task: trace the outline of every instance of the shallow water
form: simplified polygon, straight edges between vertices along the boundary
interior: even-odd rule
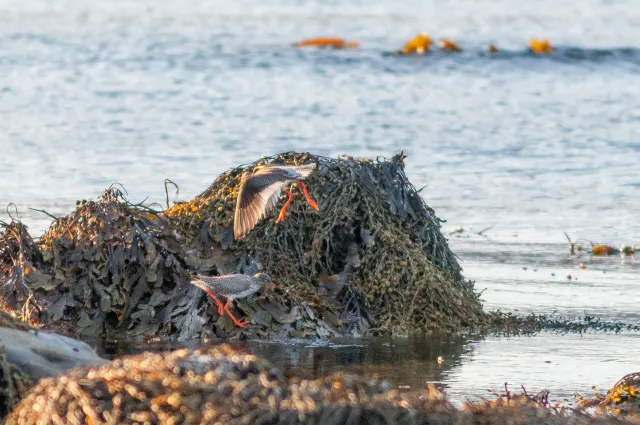
[[[640,176],[640,11],[631,0],[516,3],[505,0],[408,1],[336,2],[243,0],[231,3],[218,1],[21,1],[0,0],[0,147],[0,206],[14,201],[33,235],[41,234],[51,220],[27,206],[58,215],[73,210],[76,200],[92,198],[116,180],[126,187],[132,199],[164,202],[163,179],[169,177],[181,186],[180,200],[187,200],[205,189],[221,171],[261,156],[292,149],[326,155],[389,156],[405,148],[408,176],[440,218],[468,278],[476,280],[488,308],[579,316],[592,313],[606,320],[638,322],[638,264],[633,257],[570,257],[564,235],[617,245],[639,242]],[[427,380],[444,382],[456,396],[477,395],[504,382],[547,387],[564,396],[575,390],[609,384],[637,367],[626,359],[640,347],[637,335],[591,334],[586,336],[545,334],[535,337],[455,342],[457,355],[438,367],[433,358],[447,345],[436,341],[355,342],[343,347],[250,343],[251,349],[305,372],[311,361],[319,372],[344,368],[377,371],[401,385],[423,385]],[[456,39],[465,50],[463,54],[400,58],[381,55],[397,48],[418,31]],[[361,41],[361,50],[293,50],[290,42],[327,33]],[[523,53],[531,36],[548,37],[559,49],[552,57],[535,57]],[[481,54],[491,40],[507,51],[495,58]],[[466,229],[461,235],[453,231],[460,224]]]
[[[633,333],[614,334],[609,333],[564,334],[545,332],[532,337],[490,337],[464,336],[424,339],[408,339],[404,338],[340,340],[330,342],[291,340],[232,342],[233,346],[264,357],[303,378],[316,378],[338,371],[360,373],[385,379],[400,388],[421,389],[431,383],[442,389],[457,403],[503,393],[506,382],[510,391],[521,391],[522,386],[530,393],[546,389],[550,391],[549,400],[571,406],[575,403],[575,392],[587,397],[593,394],[592,385],[600,393],[605,392],[621,377],[638,367],[634,354],[640,340],[640,335]],[[148,349],[160,351],[175,348],[176,344],[154,344],[142,346],[132,346],[125,343],[100,344],[97,352],[111,358],[123,353],[136,353]],[[196,348],[198,343],[177,345]]]

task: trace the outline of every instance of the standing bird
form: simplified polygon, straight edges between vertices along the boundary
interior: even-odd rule
[[[301,180],[305,178],[316,168],[316,163],[297,166],[266,165],[259,168],[252,174],[246,170],[242,175],[236,205],[234,221],[234,236],[236,240],[243,238],[256,224],[260,218],[264,217],[276,204],[282,190],[289,196],[281,211],[275,223],[281,222],[285,217],[287,208],[291,203],[293,196],[290,191],[283,188],[288,184],[292,183],[297,184],[301,187],[307,201],[312,208],[319,210],[318,204],[310,198],[306,187]]]
[[[263,273],[258,273],[253,276],[241,274],[235,274],[219,276],[204,276],[197,274],[191,274],[191,283],[203,290],[216,302],[219,315],[227,314],[232,320],[235,325],[243,328],[247,326],[248,320],[241,322],[236,319],[228,309],[233,299],[237,299],[244,298],[257,292],[264,286],[275,287],[270,277]],[[218,299],[217,295],[221,295],[227,298],[227,302],[223,306],[222,302]]]

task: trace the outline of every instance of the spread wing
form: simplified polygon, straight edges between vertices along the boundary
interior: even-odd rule
[[[278,173],[285,174],[292,178],[299,179],[303,179],[309,176],[317,166],[316,162],[304,165],[298,166],[291,166],[271,165],[264,166],[257,170],[254,175],[265,173]]]
[[[234,221],[234,236],[236,240],[240,239],[246,235],[256,224],[259,220],[275,207],[283,188],[290,179],[286,172],[264,172],[251,175],[245,172],[241,178],[240,189],[237,200]]]

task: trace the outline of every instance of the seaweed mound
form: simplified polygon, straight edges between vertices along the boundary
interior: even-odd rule
[[[8,223],[0,221],[0,259],[0,275],[3,279],[0,286],[0,307],[9,311],[17,306],[29,306],[31,292],[30,287],[42,284],[48,280],[39,269],[43,262],[42,254],[38,246],[29,234],[26,226],[18,220],[13,219]]]
[[[285,153],[222,173],[205,192],[186,203],[177,203],[163,213],[128,201],[124,192],[113,185],[94,201],[79,201],[73,213],[56,219],[36,244],[21,223],[12,220],[0,235],[0,293],[4,309],[23,320],[81,339],[167,337],[180,340],[217,337],[269,336],[288,337],[323,337],[346,334],[402,333],[412,331],[455,331],[479,328],[487,321],[472,283],[463,279],[460,267],[440,230],[440,221],[404,175],[404,154],[383,161],[347,158],[332,159],[305,154]],[[302,202],[294,201],[284,222],[274,224],[275,211],[238,242],[233,239],[233,215],[242,171],[267,163],[299,165],[311,161],[320,164],[305,182],[322,209],[317,213]],[[205,274],[268,272],[279,287],[234,303],[252,320],[247,329],[235,327],[226,315],[220,316],[204,292],[189,283],[189,270]]]
[[[46,327],[51,327],[63,333],[85,338],[171,334],[181,327],[190,330],[183,313],[191,306],[194,297],[200,297],[200,293],[188,283],[183,245],[179,237],[160,215],[146,208],[130,204],[119,189],[111,186],[97,201],[80,201],[73,213],[56,219],[36,245],[18,222],[5,229],[0,243],[3,263],[2,275],[5,279],[2,293],[7,308],[15,313],[22,312],[21,319],[34,321]],[[24,303],[26,295],[31,304]]]
[[[189,244],[221,272],[244,271],[255,263],[287,291],[293,301],[304,306],[321,306],[314,315],[337,315],[337,323],[354,334],[372,330],[395,333],[410,331],[455,331],[465,328],[476,328],[484,319],[480,301],[471,284],[463,279],[461,269],[440,230],[440,221],[432,209],[427,206],[404,173],[404,155],[400,154],[389,160],[374,161],[349,157],[334,159],[290,151],[224,172],[205,192],[188,202],[176,204],[163,213],[173,222]],[[274,223],[277,212],[273,212],[240,241],[233,241],[233,216],[242,172],[266,164],[300,165],[315,161],[320,166],[304,181],[320,207],[320,212],[313,211],[303,202],[294,202],[289,208],[287,218],[279,224]]]
[[[178,290],[189,288],[181,242],[178,236],[155,212],[130,204],[119,189],[111,187],[96,201],[81,201],[73,213],[56,220],[40,240],[44,261],[50,262],[57,296],[48,298],[49,306],[46,310],[50,321],[77,317],[78,334],[82,337],[93,337],[104,334],[113,336],[125,328],[128,336],[154,335],[165,327],[170,326],[170,317],[178,308],[180,299],[173,298]]]
[[[198,423],[243,424],[314,423],[332,424],[351,423],[418,423],[419,414],[413,411],[412,407],[430,405],[432,415],[438,411],[452,413],[456,411],[449,403],[435,398],[421,402],[417,396],[412,399],[392,390],[383,382],[342,374],[338,374],[312,381],[285,378],[282,372],[263,359],[224,346],[193,351],[182,350],[161,354],[146,353],[122,358],[102,367],[87,370],[77,369],[56,379],[42,379],[7,419],[7,424],[52,424],[62,422],[70,424],[137,423],[178,424]]]
[[[189,283],[188,269],[200,265],[199,257],[186,249],[185,243],[164,216],[141,205],[132,205],[118,188],[110,187],[98,200],[78,202],[76,210],[70,214],[56,219],[36,245],[22,223],[13,220],[0,234],[0,298],[3,308],[19,319],[62,334],[87,340],[102,338],[151,338],[165,336],[180,340],[241,335],[244,330],[234,327],[227,316],[218,316],[204,292]],[[255,320],[252,331],[274,336],[279,328],[290,325],[300,316],[308,316],[308,312],[288,307],[286,295],[271,294],[271,298],[257,297],[240,302]]]

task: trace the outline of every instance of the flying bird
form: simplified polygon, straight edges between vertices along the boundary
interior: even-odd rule
[[[253,229],[258,221],[274,208],[283,190],[289,196],[281,211],[275,223],[281,222],[285,218],[287,209],[293,198],[291,192],[285,188],[288,184],[293,183],[300,186],[309,205],[315,210],[319,210],[318,204],[309,196],[306,186],[300,181],[310,175],[317,165],[313,163],[308,165],[296,166],[266,165],[259,168],[252,174],[248,171],[244,172],[241,178],[239,193],[237,199],[234,220],[234,236],[236,240],[243,238],[249,231]]]

